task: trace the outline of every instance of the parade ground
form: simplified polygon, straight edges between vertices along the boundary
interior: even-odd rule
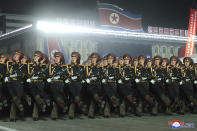
[[[49,117],[43,117],[38,121],[34,121],[29,117],[24,120],[26,121],[18,120],[16,121],[18,122],[9,122],[9,120],[5,118],[5,119],[0,121],[0,131],[162,131],[179,130],[184,131],[197,130],[197,115],[192,114],[178,115],[168,116],[161,114],[158,116],[151,116],[147,114],[144,115],[146,116],[138,117],[137,117],[133,115],[129,115],[123,118],[122,118],[118,116],[113,116],[110,118],[105,118],[101,116],[98,116],[94,119],[89,119],[85,116],[78,116],[76,119],[72,120],[68,119],[68,117],[61,118],[55,121],[50,119]],[[192,124],[192,126],[187,128],[173,129],[172,126],[168,125],[170,121],[174,121],[172,120],[179,120],[185,124],[185,125]]]

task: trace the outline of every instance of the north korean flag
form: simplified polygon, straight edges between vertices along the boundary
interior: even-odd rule
[[[54,63],[54,56],[55,52],[62,52],[64,56],[65,62],[66,63],[68,63],[68,60],[63,47],[62,44],[61,40],[59,40],[55,38],[46,38],[44,41],[45,54],[48,56],[50,62],[53,63]]]
[[[98,6],[99,15],[100,19],[100,24],[101,28],[106,29],[116,30],[127,31],[139,32],[143,32],[142,25],[141,19],[142,20],[140,15],[134,15],[129,13],[118,7],[114,5],[110,4],[99,3]]]

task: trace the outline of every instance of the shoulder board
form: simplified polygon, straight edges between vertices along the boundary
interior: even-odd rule
[[[62,67],[66,67],[65,63],[63,66],[62,64]]]
[[[31,62],[29,63],[27,63],[31,65],[32,64],[33,65],[35,63]]]
[[[79,64],[79,66],[84,66],[86,65]]]
[[[22,63],[22,65],[27,65],[29,63]]]
[[[44,63],[42,64],[40,65],[43,66],[48,65]]]

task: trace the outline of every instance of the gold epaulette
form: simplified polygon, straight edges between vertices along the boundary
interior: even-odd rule
[[[86,65],[79,64],[79,66],[84,66]]]
[[[41,66],[44,65],[48,65],[46,63],[42,63]]]

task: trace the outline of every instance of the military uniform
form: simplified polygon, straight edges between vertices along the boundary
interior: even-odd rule
[[[119,105],[119,100],[117,90],[117,81],[119,78],[119,71],[118,67],[114,67],[114,66],[109,64],[109,65],[103,68],[102,77],[102,86],[105,94],[106,102],[104,111],[104,115],[105,117],[109,117],[110,115],[111,105],[115,108],[117,108]],[[115,57],[112,55],[110,54],[106,57],[109,59],[114,59],[115,61]]]
[[[135,83],[136,81],[136,88],[138,92],[141,96],[150,106],[151,110],[151,114],[153,115],[157,115],[158,111],[157,110],[158,103],[157,102],[153,96],[150,91],[150,87],[149,82],[152,78],[153,76],[152,67],[146,67],[142,65],[138,65],[135,70],[136,76]],[[139,56],[139,60],[142,59],[146,60],[147,59],[143,56]]]
[[[80,56],[78,52],[73,52],[72,55],[72,57],[76,57],[77,59],[77,63],[67,64],[66,67],[66,72],[68,75],[67,79],[65,81],[66,84],[68,84],[68,89],[70,97],[70,103],[69,110],[68,114],[70,119],[73,119],[75,115],[76,104],[80,109],[82,105],[81,97],[82,93],[81,95],[82,87],[82,81],[84,74],[84,66],[79,64],[80,62]]]
[[[193,66],[193,62],[191,58],[189,57],[185,57],[183,61],[185,64],[185,62],[189,62],[191,64],[187,66],[183,66],[181,69],[182,75],[182,79],[180,83],[181,85],[181,89],[180,87],[181,92],[181,96],[183,100],[184,101],[189,101],[190,105],[192,105],[194,109],[193,112],[196,113],[197,113],[197,101],[195,97],[194,96],[194,88],[193,84],[194,84],[193,82],[195,78],[195,70]],[[182,103],[184,104],[186,103]]]
[[[95,105],[96,103],[99,108],[103,108],[102,102],[101,89],[101,80],[102,68],[100,66],[96,65],[91,64],[93,65],[87,66],[85,68],[85,81],[87,84],[87,91],[89,98],[89,106],[88,115],[90,118],[94,118],[95,110]],[[89,57],[94,58],[96,58],[98,61],[99,57],[98,54],[94,53]]]
[[[120,116],[125,116],[126,112],[126,103],[128,103],[128,105],[134,106],[136,109],[137,105],[137,96],[136,91],[134,87],[135,87],[135,81],[134,83],[135,77],[135,67],[130,65],[130,64],[121,66],[119,66],[120,79],[118,81],[118,90],[122,100],[121,99],[120,110]],[[123,60],[127,60],[126,59],[130,61],[131,59],[131,57],[127,55],[124,55],[123,58]],[[136,112],[137,114],[137,109]]]
[[[12,98],[10,113],[10,119],[11,121],[15,121],[16,119],[16,110],[19,109],[20,113],[20,114],[23,118],[24,112],[24,107],[22,102],[22,98],[24,94],[24,90],[23,83],[24,85],[23,79],[25,71],[23,70],[24,64],[21,64],[20,61],[21,57],[22,59],[23,54],[20,52],[16,52],[15,55],[19,55],[20,57],[18,62],[14,61],[8,61],[7,64],[7,76],[5,78],[6,85],[9,93]]]
[[[7,107],[8,106],[7,99],[5,93],[5,88],[4,79],[6,75],[7,69],[6,68],[6,64],[7,60],[5,60],[5,63],[3,62],[0,63],[0,111],[2,111],[3,107]],[[1,58],[7,59],[7,57],[3,55],[2,54]]]
[[[164,106],[165,104],[166,110],[166,114],[171,114],[170,107],[171,102],[168,96],[166,96],[166,90],[165,86],[166,88],[165,82],[168,75],[167,74],[167,68],[161,65],[160,66],[162,59],[160,56],[156,56],[154,59],[155,61],[158,60],[160,61],[160,64],[159,65],[155,65],[153,69],[153,79],[150,81],[152,85],[151,84],[151,89],[153,93],[157,98],[159,101],[163,102]]]
[[[175,65],[169,65],[168,64],[167,69],[168,76],[166,80],[167,86],[166,85],[168,92],[169,98],[171,99],[172,103],[172,110],[174,111],[178,110],[177,109],[180,105],[180,91],[179,89],[180,83],[179,83],[181,79],[181,68],[180,68]],[[173,61],[177,61],[177,57],[173,56],[170,59],[170,64]]]
[[[54,57],[59,57],[61,58],[61,62],[59,64],[55,63],[56,64],[50,64],[49,67],[49,79],[48,77],[47,81],[49,84],[50,88],[50,92],[52,95],[55,102],[53,105],[53,108],[51,112],[51,118],[53,119],[57,119],[58,117],[58,106],[64,114],[67,112],[67,106],[65,102],[66,101],[65,86],[64,79],[65,81],[66,75],[66,66],[63,61],[63,56],[60,52],[56,52],[54,55]]]
[[[28,86],[29,84],[29,89],[30,93],[33,98],[35,102],[34,103],[33,113],[32,116],[34,120],[38,120],[39,114],[40,110],[41,111],[45,112],[46,110],[46,98],[48,98],[45,92],[44,86],[45,88],[45,84],[44,80],[47,75],[47,69],[40,64],[34,63],[36,62],[32,62],[28,64],[28,72],[29,78],[27,80]],[[35,52],[34,56],[39,56],[41,60],[42,56],[41,52]]]

